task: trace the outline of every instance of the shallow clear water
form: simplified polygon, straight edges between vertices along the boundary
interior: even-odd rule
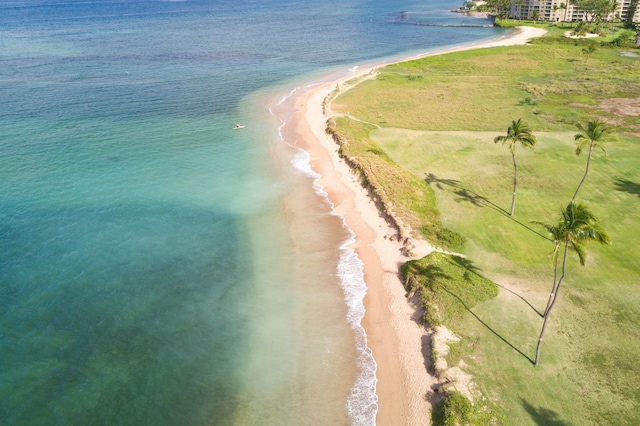
[[[360,295],[345,298],[345,291],[358,291],[358,263],[342,245],[350,235],[316,189],[300,155],[278,136],[281,122],[268,111],[295,87],[332,69],[339,70],[379,58],[499,35],[496,29],[418,26],[411,23],[478,23],[476,19],[450,14],[453,2],[311,1],[23,1],[0,3],[0,424],[370,424],[375,413],[375,396],[362,380],[359,351],[366,349],[352,316]],[[237,121],[248,125],[241,131],[231,130]]]

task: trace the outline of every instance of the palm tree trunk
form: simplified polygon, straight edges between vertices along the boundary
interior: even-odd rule
[[[546,307],[544,311],[543,317],[545,317],[554,298],[554,296],[556,292],[557,274],[558,260],[557,256],[555,256],[554,267],[554,279],[552,288],[548,302]],[[559,249],[557,245],[556,250]]]
[[[511,209],[510,216],[514,215],[516,196],[517,175],[517,168],[516,163],[515,152],[512,152],[512,156],[514,168],[513,190]]]
[[[541,345],[546,327],[547,321],[549,317],[551,310],[555,304],[560,288],[565,276],[567,258],[568,250],[569,237],[568,235],[565,241],[565,246],[562,269],[562,274],[558,282],[557,287],[555,292],[550,299],[551,302],[546,311],[544,317],[543,325],[541,331],[537,345],[536,354],[534,365],[537,366],[539,362]]]
[[[589,148],[589,152],[586,167],[585,173],[576,190],[572,198],[571,202],[574,202],[577,195],[582,185],[586,179],[589,169],[592,152],[592,150],[594,145],[595,144],[591,143]]]

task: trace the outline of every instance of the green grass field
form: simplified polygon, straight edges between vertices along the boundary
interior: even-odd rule
[[[640,104],[640,57],[623,56],[620,50],[600,48],[586,62],[580,46],[541,43],[528,46],[486,49],[428,58],[380,69],[380,75],[339,96],[332,105],[333,111],[348,112],[354,117],[380,126],[345,125],[348,119],[338,121],[338,129],[352,141],[359,138],[384,162],[412,175],[434,191],[443,225],[468,238],[464,252],[474,272],[499,284],[499,295],[474,307],[452,328],[462,338],[455,356],[461,356],[484,394],[502,406],[511,425],[584,425],[595,424],[640,425],[640,255],[637,245],[640,237],[640,117],[605,106],[623,104],[619,99],[634,99]],[[578,198],[596,214],[613,241],[611,246],[588,245],[586,266],[580,266],[574,253],[570,258],[566,280],[548,326],[538,368],[532,365],[543,312],[553,279],[551,256],[553,244],[533,221],[556,223],[561,207],[567,205],[585,169],[586,154],[574,155],[575,122],[598,117],[617,125],[621,141],[607,145],[607,155],[594,151],[590,173]],[[510,121],[523,117],[538,138],[535,154],[518,146],[518,188],[515,217],[509,217],[513,171],[508,147],[493,143],[494,137],[505,133]]]
[[[589,246],[587,263],[583,268],[574,257],[570,260],[568,276],[543,347],[541,366],[534,368],[528,358],[533,358],[541,321],[538,313],[544,309],[552,281],[551,253],[554,245],[532,221],[555,222],[562,205],[569,200],[584,170],[584,157],[576,157],[572,150],[573,133],[539,133],[537,153],[519,152],[520,182],[514,218],[509,217],[512,171],[508,149],[492,142],[491,133],[453,132],[413,132],[413,138],[407,137],[405,130],[386,129],[373,132],[372,138],[399,164],[430,182],[436,193],[444,224],[466,236],[469,241],[466,253],[479,273],[504,287],[498,296],[473,310],[485,324],[471,315],[456,331],[464,335],[474,372],[489,394],[499,399],[516,398],[503,404],[514,424],[526,424],[525,402],[558,413],[558,417],[579,425],[600,417],[601,424],[636,424],[640,397],[636,385],[640,372],[636,354],[640,352],[640,266],[636,246],[640,237],[639,184],[634,187],[621,182],[639,182],[637,168],[640,152],[637,140],[626,139],[610,147],[607,157],[599,156],[592,161],[592,170],[579,198],[589,205],[602,221],[614,242],[610,247]],[[611,402],[608,408],[597,403],[598,397]],[[618,422],[610,421],[608,410],[617,413]]]
[[[587,59],[582,51],[583,45],[539,45],[490,48],[432,57],[385,67],[377,78],[360,83],[357,90],[350,90],[333,101],[332,109],[339,113],[349,113],[361,120],[385,127],[425,130],[450,130],[488,131],[505,130],[513,119],[522,118],[536,131],[573,131],[573,122],[596,114],[615,123],[623,130],[640,132],[640,119],[639,115],[623,117],[613,112],[594,109],[602,98],[629,98],[640,93],[640,57],[625,57],[619,49],[600,48]]]

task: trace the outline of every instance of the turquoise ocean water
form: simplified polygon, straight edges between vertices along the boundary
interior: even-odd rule
[[[0,424],[7,425],[227,425],[374,424],[376,409],[375,370],[360,323],[364,293],[360,262],[345,245],[352,237],[317,188],[305,157],[281,131],[297,88],[375,60],[502,35],[498,29],[414,24],[477,25],[487,22],[447,12],[459,4],[443,0],[354,1],[214,0],[173,1],[79,0],[18,0],[0,2]],[[239,132],[231,128],[239,121],[247,126]]]

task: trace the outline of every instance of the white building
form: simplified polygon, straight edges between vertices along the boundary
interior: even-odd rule
[[[576,8],[567,0],[513,0],[510,7],[509,16],[518,19],[532,19],[534,9],[539,11],[539,20],[552,21],[565,21],[572,22],[589,20],[587,14],[583,11]],[[625,21],[631,0],[617,0],[617,7],[615,12],[609,15],[605,21],[621,20]],[[633,22],[640,22],[640,5],[636,10],[634,14]]]

